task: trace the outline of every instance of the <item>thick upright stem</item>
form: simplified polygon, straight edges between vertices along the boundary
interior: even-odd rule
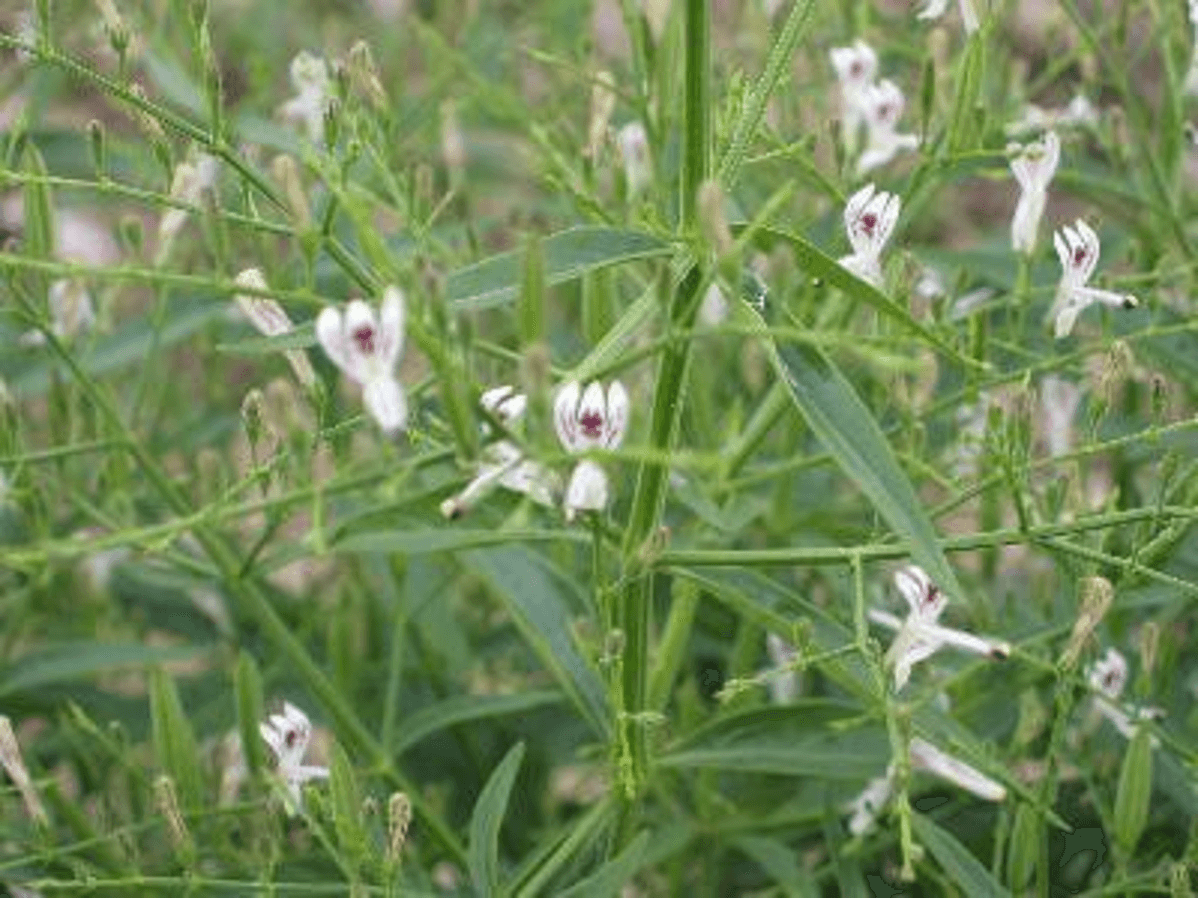
[[[625,571],[630,575],[620,597],[616,623],[624,632],[622,691],[622,713],[616,728],[622,751],[622,783],[626,797],[633,797],[642,790],[647,770],[647,743],[645,730],[652,578],[645,561],[660,521],[668,479],[668,464],[656,460],[641,464],[623,547]],[[683,161],[681,179],[683,233],[693,234],[697,227],[696,191],[710,173],[709,64],[709,0],[686,0],[686,80]],[[666,456],[672,446],[677,432],[690,353],[690,341],[670,341],[662,351],[656,378],[649,438],[655,460]],[[684,331],[690,328],[697,304],[696,295],[703,278],[697,264],[693,264],[676,286],[670,302],[668,318],[670,329]]]

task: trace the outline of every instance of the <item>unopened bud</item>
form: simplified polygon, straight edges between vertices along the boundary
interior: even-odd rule
[[[260,389],[253,388],[246,394],[241,406],[241,417],[251,448],[255,451],[266,427],[265,418],[265,397]]]
[[[723,256],[733,248],[733,240],[724,209],[724,195],[720,184],[714,180],[706,180],[698,188],[697,205],[700,222],[705,238],[718,256]]]
[[[634,198],[646,189],[651,183],[653,179],[652,162],[648,136],[644,126],[639,122],[631,122],[623,127],[616,137],[624,167],[627,194],[630,199]]]
[[[103,124],[98,119],[92,119],[87,126],[90,147],[92,152],[93,164],[97,179],[103,179],[107,177],[107,157],[106,134]]]
[[[147,138],[155,145],[166,145],[166,135],[159,121],[139,106],[133,105],[132,115],[136,123],[142,130]],[[148,102],[147,94],[138,82],[132,82],[128,88],[130,94],[139,99]]]
[[[48,826],[48,818],[22,758],[20,748],[8,717],[0,714],[0,764],[20,794],[28,815],[36,824],[43,827]]]
[[[156,803],[160,812],[165,818],[172,845],[177,853],[191,855],[193,848],[191,837],[179,807],[177,792],[173,779],[166,775],[161,775],[154,781],[153,788]]]
[[[1065,671],[1071,670],[1076,664],[1079,656],[1087,640],[1101,621],[1112,604],[1114,596],[1113,586],[1104,577],[1094,576],[1083,579],[1080,585],[1081,599],[1081,606],[1066,648],[1060,657],[1059,666]]]
[[[466,148],[456,112],[456,106],[453,100],[446,100],[441,105],[441,145],[443,160],[449,175],[451,186],[460,187],[464,180],[466,165]]]
[[[1160,625],[1154,621],[1147,621],[1141,628],[1139,635],[1139,650],[1141,658],[1141,668],[1145,676],[1151,676],[1158,657],[1161,633]]]
[[[388,97],[382,84],[368,43],[361,40],[353,45],[349,51],[347,63],[347,73],[351,88],[360,96],[364,98],[378,110],[386,109],[388,105]]]
[[[592,159],[597,159],[606,140],[610,119],[617,101],[614,76],[606,70],[597,71],[592,88],[590,115],[587,144],[584,150],[584,155]]]
[[[272,161],[272,172],[276,181],[282,186],[288,206],[298,229],[307,230],[311,225],[312,220],[310,208],[297,164],[291,156],[279,155]]]
[[[641,0],[642,11],[648,25],[651,36],[655,44],[660,44],[668,22],[671,5],[671,0]]]
[[[386,857],[387,864],[398,864],[405,844],[412,815],[411,802],[403,791],[391,794],[388,804],[388,839]]]

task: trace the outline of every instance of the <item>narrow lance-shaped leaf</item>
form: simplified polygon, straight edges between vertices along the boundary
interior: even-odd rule
[[[198,751],[193,729],[183,710],[173,679],[161,669],[155,669],[150,676],[150,707],[153,744],[158,765],[174,780],[184,810],[200,808],[202,799],[202,783]]]
[[[928,850],[953,881],[961,887],[962,893],[970,898],[1009,898],[1011,892],[1002,886],[982,863],[949,832],[936,824],[927,816],[913,811],[912,820],[915,836]]]
[[[827,355],[817,347],[803,343],[772,343],[776,368],[789,390],[795,404],[813,431],[849,478],[866,495],[900,540],[908,544],[913,559],[950,595],[963,595],[959,584],[940,547],[935,529],[877,422],[851,385]],[[750,309],[750,314],[763,324],[759,315]],[[776,319],[780,314],[775,310],[771,316]]]
[[[580,277],[587,272],[631,261],[668,255],[674,250],[670,243],[645,233],[590,226],[569,229],[550,236],[541,241],[545,285],[553,285]],[[446,298],[457,312],[502,306],[516,297],[522,281],[526,253],[521,249],[491,257],[451,273],[446,283]]]
[[[473,885],[476,893],[487,898],[498,893],[500,886],[500,870],[498,852],[499,833],[513,787],[525,750],[524,743],[519,743],[510,750],[488,779],[473,809],[470,826],[470,842],[468,856],[468,864]]]

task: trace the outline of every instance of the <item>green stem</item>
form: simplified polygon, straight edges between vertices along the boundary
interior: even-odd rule
[[[643,790],[647,769],[647,745],[643,721],[647,698],[649,620],[652,595],[652,573],[645,568],[644,551],[658,529],[668,483],[668,454],[676,438],[691,347],[689,340],[664,346],[659,362],[649,432],[649,447],[662,458],[641,463],[623,546],[624,567],[630,576],[620,598],[616,623],[625,633],[622,685],[622,714],[617,723],[629,748],[629,779],[634,795]],[[699,185],[707,178],[710,166],[709,69],[709,6],[707,0],[687,0],[685,9],[686,75],[684,143],[681,186],[684,232],[696,230],[696,199]],[[669,307],[668,317],[670,328],[687,332],[693,324],[698,290],[704,278],[693,260],[679,280]]]

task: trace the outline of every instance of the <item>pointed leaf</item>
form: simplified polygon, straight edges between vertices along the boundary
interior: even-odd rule
[[[186,811],[200,808],[202,800],[202,782],[197,743],[189,720],[184,713],[173,678],[159,668],[154,668],[150,678],[150,709],[154,750],[158,766],[174,780],[182,808]]]
[[[519,743],[510,750],[489,778],[477,800],[471,818],[468,864],[472,882],[476,893],[485,897],[498,894],[500,886],[500,870],[498,852],[499,833],[511,793],[525,750],[524,743]]]
[[[900,540],[908,546],[914,561],[949,595],[962,596],[962,590],[938,543],[936,531],[879,425],[851,385],[827,355],[817,347],[803,343],[786,343],[773,345],[775,366],[790,392],[792,399],[812,430],[849,478],[866,495]]]
[[[563,695],[556,691],[536,691],[508,695],[486,696],[465,695],[453,697],[423,709],[405,718],[402,725],[402,731],[392,749],[397,755],[428,736],[464,722],[522,713],[551,704],[563,702]]]
[[[963,894],[973,898],[1003,898],[1012,894],[997,881],[984,865],[950,833],[933,822],[931,817],[912,811],[912,821],[916,839],[925,846],[948,875],[961,887]]]
[[[526,641],[557,678],[560,685],[598,734],[606,734],[608,725],[605,691],[602,682],[578,650],[573,635],[574,621],[583,610],[583,600],[576,585],[568,581],[542,557],[522,546],[501,549],[477,549],[464,552],[461,557],[464,563],[482,577],[505,604]]]
[[[642,832],[623,851],[592,874],[559,894],[557,898],[616,898],[640,868],[644,862],[650,836],[649,832]]]
[[[573,228],[547,237],[541,243],[544,284],[552,285],[578,278],[587,272],[631,261],[668,255],[673,251],[670,244],[654,236],[639,232],[587,226]],[[447,297],[456,311],[478,310],[503,305],[516,297],[524,276],[526,250],[517,250],[494,256],[451,273],[447,281]]]

